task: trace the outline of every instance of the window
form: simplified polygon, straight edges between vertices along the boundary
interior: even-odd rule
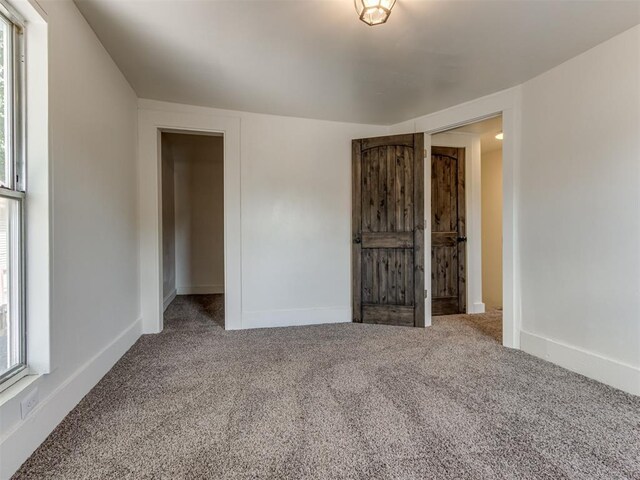
[[[22,28],[13,14],[0,5],[0,263],[0,385],[25,370],[26,364],[25,327],[24,254],[23,215],[25,206],[24,149],[24,142],[22,122],[24,105],[21,82],[23,78]]]

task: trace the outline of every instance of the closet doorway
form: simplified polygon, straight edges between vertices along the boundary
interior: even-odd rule
[[[224,134],[208,134],[170,131],[161,133],[162,189],[162,279],[164,318],[165,328],[178,327],[193,323],[200,325],[208,322],[224,328]]]

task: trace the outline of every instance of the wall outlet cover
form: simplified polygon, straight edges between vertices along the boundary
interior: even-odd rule
[[[21,418],[25,419],[38,404],[39,402],[39,398],[38,389],[34,388],[21,402]]]

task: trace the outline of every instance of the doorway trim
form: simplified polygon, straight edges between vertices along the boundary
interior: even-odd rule
[[[241,244],[240,117],[214,115],[164,102],[140,99],[138,103],[138,200],[139,244],[140,248],[139,271],[140,305],[142,320],[142,333],[160,333],[163,327],[162,255],[161,166],[161,131],[176,131],[207,134],[222,133],[224,138],[224,245],[225,309],[225,330],[242,329],[241,286]]]
[[[515,87],[499,92],[394,126],[392,133],[406,132],[408,127],[413,126],[413,132],[425,132],[425,143],[426,157],[430,158],[431,153],[430,149],[431,135],[502,114],[504,138],[503,143],[503,279],[503,346],[520,349],[521,316],[521,280],[517,243],[517,207],[516,174],[519,161],[520,133],[521,87]],[[427,326],[431,324],[431,283],[431,261],[425,262],[425,283],[429,292],[425,310]],[[425,168],[425,212],[431,212],[430,168]],[[425,235],[425,252],[431,252],[431,236]],[[426,217],[426,231],[431,228],[430,219]]]

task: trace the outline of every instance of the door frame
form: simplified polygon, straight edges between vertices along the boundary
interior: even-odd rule
[[[241,200],[240,163],[240,117],[220,116],[186,110],[164,102],[148,100],[139,100],[138,119],[138,171],[139,175],[138,210],[140,258],[139,268],[140,307],[142,319],[142,333],[160,333],[163,328],[163,281],[161,180],[161,132],[172,131],[208,134],[215,133],[222,134],[224,138],[223,180],[224,198],[224,262],[225,302],[225,330],[242,329],[241,286],[241,233],[240,204]]]
[[[516,87],[459,105],[397,125],[393,132],[407,131],[412,126],[414,132],[425,132],[425,145],[427,159],[431,157],[431,135],[496,116],[502,115],[504,137],[503,142],[503,222],[502,226],[503,240],[503,346],[520,349],[521,319],[521,278],[517,244],[517,208],[516,174],[519,157],[521,117],[520,113],[521,89]],[[427,325],[431,325],[431,264],[430,259],[425,264],[425,285],[429,292],[426,303],[425,314]],[[430,168],[425,168],[425,212],[431,212]],[[431,236],[425,235],[425,252],[431,252]],[[431,227],[429,218],[425,218],[425,228],[428,232]]]

